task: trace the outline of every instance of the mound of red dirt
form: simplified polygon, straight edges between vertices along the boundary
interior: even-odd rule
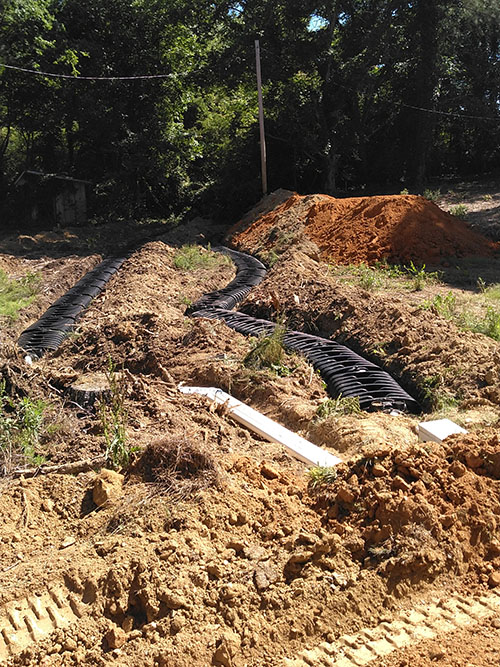
[[[385,259],[392,262],[438,263],[446,257],[489,256],[500,249],[500,245],[487,239],[471,229],[465,222],[443,211],[432,202],[420,196],[410,195],[375,196],[338,199],[325,195],[302,196],[294,194],[284,202],[259,217],[245,229],[245,223],[236,225],[233,229],[235,243],[267,249],[274,247],[276,239],[283,239],[283,228],[288,238],[303,233],[319,247],[323,259],[340,263],[372,263]]]

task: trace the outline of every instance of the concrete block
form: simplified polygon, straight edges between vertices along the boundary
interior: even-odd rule
[[[458,433],[468,433],[465,429],[448,419],[442,419],[419,423],[418,430],[419,440],[423,442],[430,441],[440,443],[450,435]]]

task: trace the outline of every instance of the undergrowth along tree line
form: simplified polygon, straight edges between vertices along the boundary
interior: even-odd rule
[[[26,168],[92,180],[95,191],[94,210],[101,214],[176,216],[189,209],[236,215],[260,196],[257,100],[254,63],[254,38],[260,38],[263,76],[270,190],[282,187],[308,192],[320,191],[332,194],[351,188],[396,185],[419,189],[429,176],[480,173],[500,167],[500,6],[497,0],[414,0],[332,0],[328,2],[277,0],[227,1],[129,0],[4,0],[0,14],[0,63],[35,71],[67,75],[81,80],[51,77],[0,67],[0,204],[4,204],[15,175]],[[163,78],[119,80],[94,80],[98,77],[159,76]],[[4,211],[4,221],[16,211]]]

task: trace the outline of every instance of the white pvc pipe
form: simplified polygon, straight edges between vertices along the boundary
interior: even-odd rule
[[[294,457],[311,466],[332,467],[342,462],[342,460],[294,433],[218,388],[212,387],[191,387],[179,385],[179,389],[182,393],[204,395],[214,402],[225,405],[230,415],[236,420],[270,441],[281,444]]]

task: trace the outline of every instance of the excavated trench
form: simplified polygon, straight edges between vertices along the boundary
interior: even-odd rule
[[[283,340],[285,348],[301,353],[320,373],[332,397],[357,397],[363,410],[369,411],[384,410],[396,410],[417,413],[421,411],[418,402],[403,389],[387,372],[350,349],[334,341],[294,330],[286,330]],[[49,308],[40,319],[22,333],[18,342],[19,346],[30,354],[40,357],[48,350],[55,350],[71,332],[93,298],[100,294],[109,280],[125,261],[126,257],[114,257],[104,261],[86,275],[72,288]],[[266,275],[266,267],[257,258],[223,247],[213,249],[227,255],[236,263],[237,275],[226,287],[204,295],[185,312],[191,316],[222,320],[231,328],[245,335],[257,336],[273,332],[277,325],[270,321],[256,318],[233,310]]]

